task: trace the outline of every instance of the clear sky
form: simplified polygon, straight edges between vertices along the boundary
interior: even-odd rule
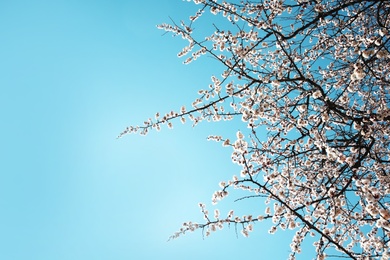
[[[289,241],[282,232],[270,237],[265,226],[257,225],[249,239],[235,234],[234,227],[215,233],[203,240],[200,231],[167,243],[167,238],[187,220],[202,221],[197,203],[202,201],[211,207],[211,196],[221,180],[229,180],[239,169],[230,163],[230,150],[216,143],[206,141],[207,134],[235,133],[239,126],[234,124],[202,124],[195,128],[177,123],[172,131],[167,129],[144,137],[136,135],[115,138],[128,125],[139,124],[159,111],[179,110],[182,104],[190,105],[198,89],[208,87],[211,75],[220,73],[211,59],[206,58],[185,67],[176,55],[186,43],[180,39],[165,35],[155,27],[159,23],[185,19],[198,8],[194,4],[175,0],[0,0],[0,114],[1,118],[0,143],[0,259],[10,260],[83,259],[285,259],[289,253]],[[239,214],[247,214],[246,210],[263,212],[263,203],[251,201],[233,204]],[[222,215],[226,215],[234,197],[221,205]]]

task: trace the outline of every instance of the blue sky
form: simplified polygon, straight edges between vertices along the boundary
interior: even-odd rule
[[[197,202],[211,203],[211,195],[218,187],[219,181],[230,179],[239,169],[230,163],[230,151],[219,144],[205,141],[208,134],[228,133],[234,135],[239,126],[232,123],[211,124],[203,123],[195,128],[177,123],[172,130],[165,129],[158,133],[152,132],[146,137],[135,135],[115,138],[128,125],[139,124],[159,111],[179,110],[182,104],[189,105],[196,96],[197,89],[208,87],[211,75],[220,73],[212,60],[207,58],[186,66],[175,56],[186,43],[155,28],[158,23],[169,22],[169,16],[178,21],[187,17],[197,10],[197,6],[180,0],[144,1],[118,0],[0,0],[0,114],[2,123],[0,139],[1,143],[0,194],[0,259],[182,259],[285,259],[289,252],[289,243],[282,232],[271,237],[267,234],[268,226],[256,226],[255,231],[249,239],[235,234],[234,228],[222,230],[203,240],[200,231],[170,242],[166,239],[187,220],[202,221]],[[252,201],[234,205],[238,214],[245,214],[247,210],[262,212],[264,204]],[[226,215],[232,203],[221,203],[222,213]]]

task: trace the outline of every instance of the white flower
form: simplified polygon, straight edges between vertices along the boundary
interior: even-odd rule
[[[244,136],[239,130],[236,134],[236,137],[240,140],[241,140],[245,137]]]
[[[364,69],[359,68],[357,69],[355,69],[354,72],[355,78],[359,80],[364,78],[365,74],[363,70]]]
[[[279,81],[275,80],[274,79],[271,83],[272,86],[275,87],[279,87],[281,84]]]
[[[382,218],[386,220],[390,220],[390,213],[389,211],[384,209],[380,209],[379,212]]]
[[[250,224],[247,226],[247,230],[250,232],[254,231],[253,230],[253,226],[254,225]]]
[[[319,99],[317,98],[321,97],[321,95],[322,95],[320,90],[315,91],[312,95],[314,97],[312,98]]]
[[[386,28],[381,28],[379,31],[379,35],[383,37],[384,36],[388,34],[388,32]]]
[[[372,55],[373,51],[371,50],[366,50],[362,52],[362,56],[366,59],[367,59]]]
[[[249,237],[249,234],[247,230],[245,229],[244,229],[240,232],[242,233],[244,237]]]
[[[326,258],[326,254],[322,253],[318,255],[317,260],[325,260]]]
[[[387,51],[383,50],[381,52],[380,50],[377,54],[377,56],[379,59],[387,57],[388,55]]]
[[[293,229],[297,226],[296,225],[295,221],[291,220],[289,223],[288,228],[292,230]]]
[[[307,106],[305,105],[301,105],[297,107],[298,111],[302,113],[306,111],[307,110]]]
[[[220,214],[218,209],[215,209],[214,214],[215,219],[218,219]]]
[[[322,120],[325,122],[327,122],[328,121],[330,117],[329,118],[328,112],[327,114],[326,112],[321,115],[322,116]]]

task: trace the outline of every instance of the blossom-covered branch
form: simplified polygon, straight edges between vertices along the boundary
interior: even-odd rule
[[[242,226],[242,234],[247,237],[253,230],[253,223],[259,221],[271,221],[269,233],[287,229],[297,230],[292,240],[290,259],[295,259],[300,252],[303,241],[310,235],[316,238],[314,245],[317,259],[324,259],[329,255],[354,259],[390,259],[390,73],[390,1],[334,0],[328,1],[294,0],[227,1],[211,0],[194,0],[200,7],[199,11],[189,18],[188,23],[163,24],[158,27],[181,37],[189,43],[177,56],[185,58],[185,63],[193,62],[206,54],[221,63],[225,69],[217,76],[212,76],[209,88],[199,90],[199,97],[194,100],[191,109],[187,110],[184,106],[177,112],[173,111],[146,121],[143,126],[129,126],[121,135],[139,132],[143,134],[154,128],[159,130],[164,123],[171,127],[175,120],[186,122],[187,118],[195,125],[204,120],[215,122],[239,117],[247,131],[237,131],[235,140],[216,135],[209,138],[232,148],[232,162],[243,168],[238,175],[220,183],[221,188],[212,195],[214,205],[238,188],[247,193],[245,199],[262,198],[268,205],[264,214],[254,217],[250,211],[245,217],[236,217],[233,210],[225,217],[221,217],[218,210],[211,219],[203,203],[201,207],[205,222],[200,224],[187,222],[172,238],[200,228],[207,235],[226,225]],[[209,14],[214,15],[214,21],[210,23],[211,32],[196,29],[197,20]]]

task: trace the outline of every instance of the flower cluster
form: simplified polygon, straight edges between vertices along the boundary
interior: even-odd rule
[[[390,259],[390,33],[390,3],[385,1],[332,0],[328,1],[284,0],[243,1],[193,0],[201,7],[197,13],[190,17],[188,24],[164,24],[158,27],[181,37],[189,43],[179,54],[187,63],[207,54],[225,66],[218,76],[211,76],[211,83],[207,89],[200,89],[191,109],[182,108],[145,121],[143,126],[128,127],[120,136],[129,133],[145,134],[152,128],[159,130],[164,123],[171,127],[176,118],[184,123],[188,119],[195,125],[202,121],[217,122],[223,120],[241,119],[242,127],[240,132],[234,129],[235,139],[216,135],[208,137],[232,149],[232,162],[242,167],[240,173],[228,181],[221,181],[219,190],[211,196],[214,204],[226,197],[231,189],[238,189],[247,194],[244,198],[264,198],[265,203],[273,205],[267,206],[263,215],[252,217],[251,213],[243,217],[235,216],[232,210],[225,218],[216,210],[212,219],[203,204],[199,205],[205,221],[201,224],[187,222],[172,238],[201,228],[206,236],[226,225],[240,225],[242,235],[247,237],[252,233],[255,222],[270,220],[269,234],[285,229],[296,230],[292,238],[290,259],[294,259],[302,250],[301,244],[310,236],[315,237],[314,247],[318,259],[325,259],[329,254],[352,259]],[[194,36],[193,24],[207,15],[215,18],[215,22],[211,23],[211,34]]]

